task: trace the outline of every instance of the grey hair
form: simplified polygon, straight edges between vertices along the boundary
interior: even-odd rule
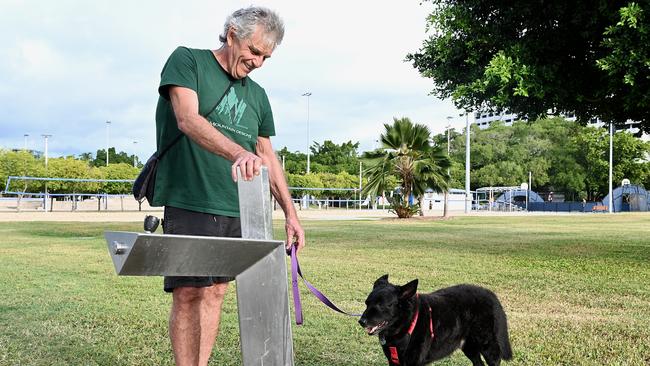
[[[225,22],[223,34],[219,35],[219,40],[225,44],[227,33],[231,27],[234,29],[235,35],[238,39],[242,40],[250,38],[258,25],[263,28],[263,36],[268,45],[274,48],[281,43],[284,35],[284,26],[283,22],[276,12],[264,7],[251,6],[237,10],[227,17]]]

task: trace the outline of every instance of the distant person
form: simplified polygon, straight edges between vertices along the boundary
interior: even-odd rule
[[[283,23],[275,12],[261,7],[249,7],[236,11],[226,19],[223,32],[220,36],[221,46],[215,50],[204,50],[179,47],[170,56],[162,71],[156,117],[158,152],[171,145],[169,152],[161,159],[157,176],[154,205],[165,205],[164,220],[164,233],[227,237],[241,237],[236,171],[240,169],[244,180],[250,180],[259,173],[262,165],[268,166],[271,190],[284,212],[286,220],[287,248],[296,245],[299,250],[305,245],[304,233],[291,200],[283,171],[275,155],[270,139],[275,133],[273,115],[265,90],[247,76],[254,70],[262,66],[282,40],[284,33]],[[164,290],[173,294],[169,331],[176,365],[207,365],[218,331],[221,309],[230,277],[165,277]]]
[[[548,202],[553,202],[553,192],[551,191],[548,196]]]

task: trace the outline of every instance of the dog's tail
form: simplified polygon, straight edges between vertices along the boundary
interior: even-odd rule
[[[501,305],[498,300],[494,309],[495,325],[494,323],[497,341],[501,352],[501,358],[504,360],[508,360],[512,359],[512,351],[509,339],[507,320],[506,315]]]

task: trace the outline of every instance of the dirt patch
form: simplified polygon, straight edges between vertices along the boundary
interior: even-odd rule
[[[382,221],[391,221],[408,222],[431,221],[447,221],[454,220],[454,216],[443,217],[445,216],[414,216],[410,218],[387,217],[381,218]]]

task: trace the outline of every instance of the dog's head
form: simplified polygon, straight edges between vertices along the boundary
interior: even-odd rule
[[[414,280],[402,286],[394,285],[388,282],[388,275],[384,275],[374,282],[373,289],[365,301],[367,307],[359,320],[359,324],[366,330],[369,335],[374,335],[387,330],[392,330],[396,332],[402,327],[401,321],[405,318],[410,319],[410,308],[409,304],[415,295],[417,290],[418,280]]]

